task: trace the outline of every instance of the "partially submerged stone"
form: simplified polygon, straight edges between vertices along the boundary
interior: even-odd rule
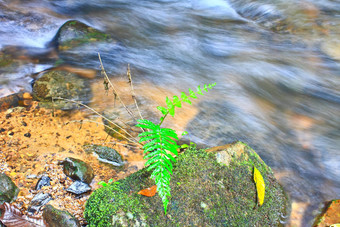
[[[76,20],[71,20],[64,23],[59,29],[57,33],[53,39],[50,45],[56,45],[59,51],[68,50],[88,43],[108,41],[112,41],[111,37],[107,34]]]
[[[50,205],[46,205],[43,211],[43,216],[44,220],[48,225],[50,227],[61,227],[59,226],[68,227],[80,227],[79,221],[72,215],[67,211],[65,211],[59,210]]]
[[[289,208],[288,201],[286,195],[274,176],[272,171],[250,147],[243,143],[237,142],[223,147],[219,147],[208,151],[191,148],[179,155],[175,164],[170,184],[171,190],[171,199],[165,216],[162,202],[159,196],[147,197],[137,194],[140,190],[153,186],[155,182],[149,178],[151,173],[143,169],[114,184],[96,190],[91,196],[87,202],[84,214],[90,226],[280,226],[285,221]],[[254,165],[263,176],[266,187],[263,206],[257,206],[257,194],[253,176]]]
[[[68,157],[62,162],[63,166],[63,170],[65,174],[74,180],[79,180],[84,182],[88,184],[90,184],[92,180],[94,177],[94,175],[92,167],[86,163],[78,159]]]
[[[92,152],[96,154],[98,158],[99,161],[103,162],[116,166],[121,166],[125,164],[123,161],[121,156],[115,149],[104,146],[95,145],[89,146],[91,147],[86,148],[86,152]]]
[[[110,64],[105,68],[109,70],[110,66],[115,63],[112,60],[112,55],[117,55],[123,48],[122,44],[113,38],[112,39],[111,35],[97,29],[79,21],[75,20],[71,20],[66,22],[61,26],[56,34],[49,44],[48,46],[52,48],[56,48],[58,53],[59,58],[55,65],[63,64],[64,63],[79,67],[96,68],[97,70],[99,61],[98,58],[98,53],[101,53],[102,59],[109,58],[111,59]]]
[[[45,72],[34,84],[33,87],[33,98],[39,101],[41,106],[47,108],[53,108],[67,110],[76,108],[78,105],[75,103],[66,100],[62,100],[67,99],[80,102],[81,103],[87,103],[91,96],[91,92],[90,87],[88,81],[80,77],[76,74],[65,71],[53,70]],[[59,97],[63,99],[54,99]]]
[[[19,189],[12,181],[8,176],[3,173],[0,173],[0,205],[4,203],[5,202],[12,202],[16,199],[18,194],[20,190]]]

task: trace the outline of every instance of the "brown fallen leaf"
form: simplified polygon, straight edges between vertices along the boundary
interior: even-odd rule
[[[30,217],[27,216],[22,214],[20,210],[16,207],[6,202],[0,206],[1,213],[0,220],[6,227],[19,227],[17,226],[24,227],[48,227],[45,223],[42,218],[38,218]]]
[[[157,186],[155,185],[149,188],[144,189],[138,192],[138,194],[145,195],[143,196],[151,197],[155,195],[157,191]]]

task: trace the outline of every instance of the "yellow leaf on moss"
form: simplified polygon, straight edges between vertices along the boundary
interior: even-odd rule
[[[265,183],[261,174],[254,165],[254,180],[256,184],[256,188],[257,192],[258,200],[260,207],[263,204],[265,195]]]

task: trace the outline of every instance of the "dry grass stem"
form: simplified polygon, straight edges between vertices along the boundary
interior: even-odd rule
[[[79,123],[83,124],[81,123],[86,122],[94,123],[102,125],[107,128],[117,133],[121,136],[123,137],[130,142],[139,146],[141,146],[141,144],[137,142],[139,141],[134,141],[130,139],[123,134],[121,133],[109,126],[104,124],[104,123],[99,122],[91,120],[85,119],[87,120],[74,120],[67,122],[67,124],[70,123]]]
[[[107,81],[109,85],[110,85],[113,90],[115,97],[117,97],[119,101],[124,107],[131,117],[136,121],[137,121],[137,120],[134,115],[130,110],[124,103],[121,99],[113,85],[109,79],[109,78],[107,74],[103,65],[102,60],[99,52],[98,55],[100,63],[101,70]]]
[[[80,105],[92,111],[96,114],[98,115],[107,121],[123,131],[124,132],[129,136],[132,138],[135,138],[123,128],[109,119],[104,116],[92,108],[86,105],[79,102],[63,98],[59,97],[54,97],[56,98],[52,98],[55,99],[64,100],[70,102]],[[97,123],[99,123],[98,121]]]
[[[141,119],[145,119],[142,116],[141,112],[137,103],[136,97],[134,91],[133,86],[131,73],[130,68],[130,64],[128,64],[127,73],[128,80],[130,85],[132,97],[134,99],[135,105],[138,111],[139,115]]]

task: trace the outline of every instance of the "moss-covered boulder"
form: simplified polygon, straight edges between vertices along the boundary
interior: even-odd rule
[[[34,99],[40,101],[40,105],[46,108],[53,108],[66,110],[76,108],[77,104],[67,101],[58,99],[52,100],[52,98],[56,98],[58,97],[78,101],[83,103],[87,103],[91,97],[91,90],[88,81],[80,77],[76,74],[70,72],[58,70],[52,70],[46,72],[34,83],[32,93]]]
[[[75,20],[71,20],[66,22],[61,26],[50,44],[51,45],[57,46],[58,50],[61,51],[67,50],[89,43],[106,41],[110,41],[112,40],[109,35],[102,32],[79,21]]]
[[[7,54],[2,52],[1,50],[0,52],[0,68],[3,67],[9,66],[9,65],[13,63],[13,58]]]
[[[12,202],[16,199],[18,194],[20,190],[19,189],[12,181],[8,176],[3,173],[0,173],[0,205],[4,203],[5,202]]]
[[[206,150],[188,149],[178,156],[171,182],[171,197],[166,216],[159,196],[147,197],[137,194],[140,190],[153,186],[154,182],[149,178],[150,174],[145,168],[124,179],[95,191],[87,201],[84,215],[90,226],[280,226],[283,221],[283,217],[287,217],[289,207],[287,198],[282,188],[275,178],[272,171],[250,147],[240,141],[229,145]],[[254,165],[261,172],[266,186],[263,206],[257,206],[257,193],[253,177]]]
[[[58,53],[59,58],[56,64],[63,63],[73,65],[79,67],[96,68],[97,70],[99,61],[98,58],[98,53],[100,53],[103,59],[108,57],[111,59],[112,55],[116,55],[121,48],[121,46],[111,35],[101,31],[86,24],[76,20],[71,20],[66,22],[61,26],[56,34],[52,40],[49,44],[49,47],[56,48]],[[111,65],[113,60],[110,60]]]
[[[46,205],[43,211],[43,216],[44,220],[48,225],[50,227],[57,227],[61,226],[66,227],[80,227],[80,225],[77,219],[67,211],[65,211],[59,210],[50,205]]]

